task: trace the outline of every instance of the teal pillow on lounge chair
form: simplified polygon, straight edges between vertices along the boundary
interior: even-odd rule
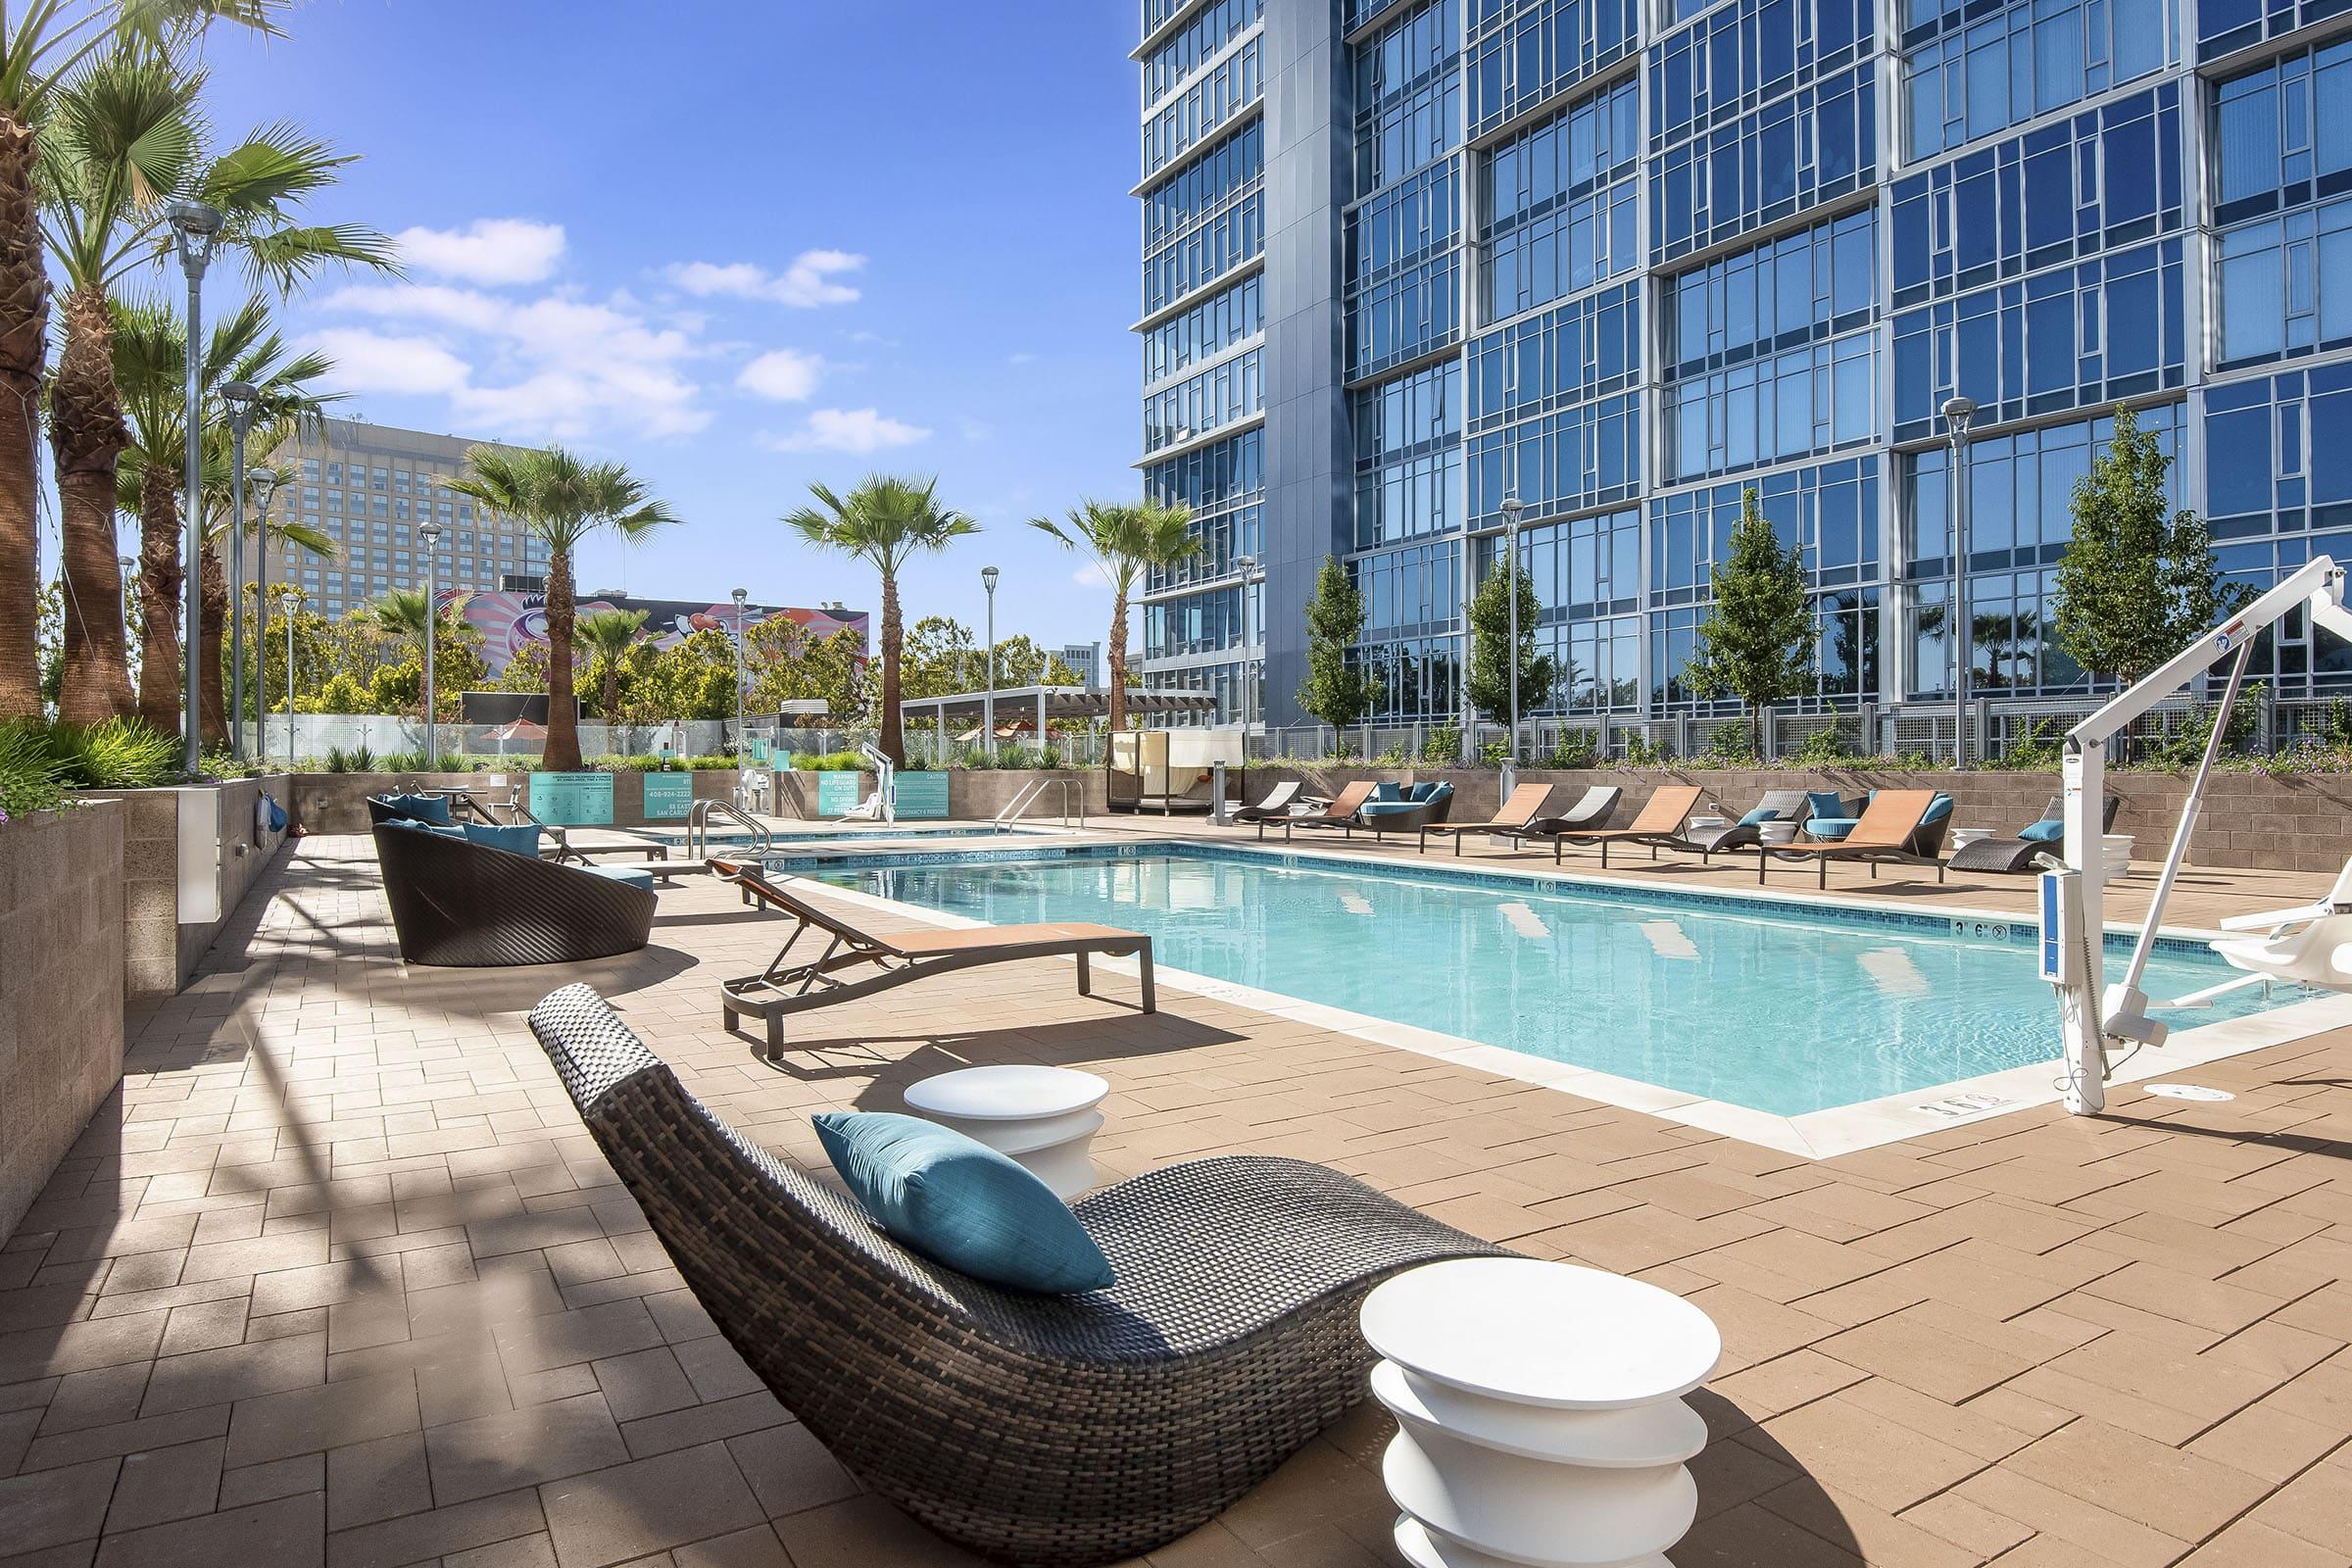
[[[1382,803],[1397,802],[1405,799],[1399,785],[1393,781],[1381,781],[1375,784],[1370,801]]]
[[[449,802],[443,797],[420,795],[391,795],[382,798],[386,804],[398,816],[438,826],[452,825]]]
[[[464,836],[470,842],[532,858],[539,856],[541,829],[538,823],[503,824],[488,824],[468,822],[463,825]]]
[[[1815,791],[1807,793],[1808,813],[1812,818],[1837,820],[1845,818],[1844,802],[1835,791]]]
[[[2064,823],[2062,819],[2044,819],[2032,824],[2020,832],[2019,837],[2023,840],[2045,843],[2062,843],[2064,836]]]
[[[1757,825],[1766,821],[1778,819],[1780,814],[1777,810],[1759,807],[1740,817],[1738,825],[1746,826]]]
[[[1932,799],[1930,806],[1920,820],[1923,825],[1931,825],[1940,821],[1950,814],[1953,808],[1953,800],[1948,794],[1937,792]]]
[[[384,826],[430,833],[448,838],[462,840],[466,836],[455,825],[434,823],[416,818],[396,816],[387,820]]]
[[[916,1252],[975,1278],[1035,1295],[1064,1295],[1102,1289],[1114,1281],[1110,1265],[1087,1231],[1044,1183],[1012,1159],[953,1129],[916,1117],[895,1113],[829,1111],[811,1118],[827,1155],[861,1205],[882,1230]]]

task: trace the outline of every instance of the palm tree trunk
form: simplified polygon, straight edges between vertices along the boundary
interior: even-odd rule
[[[902,615],[895,574],[885,570],[882,576],[881,651],[882,655],[881,698],[878,747],[897,768],[905,765],[901,710],[901,678],[900,663],[903,636]]]
[[[567,551],[551,553],[544,602],[549,651],[547,684],[549,700],[548,730],[541,766],[552,771],[576,771],[581,767],[572,656],[574,619],[572,569]]]
[[[617,662],[609,660],[602,680],[602,716],[609,725],[617,722],[618,687],[618,670]]]
[[[126,666],[121,581],[115,535],[117,457],[128,441],[112,370],[112,327],[103,291],[81,288],[68,295],[64,304],[65,343],[51,387],[50,433],[60,494],[66,580],[64,687],[59,707],[62,718],[89,723],[134,711]]]
[[[180,725],[180,672],[179,616],[183,591],[178,545],[177,492],[171,473],[152,464],[142,473],[140,503],[142,537],[139,581],[142,656],[138,683],[137,714],[160,731],[170,732]]]
[[[1126,650],[1128,631],[1128,600],[1123,590],[1115,595],[1110,630],[1110,644],[1107,660],[1109,674],[1107,701],[1108,728],[1113,733],[1124,731],[1127,719],[1126,681],[1127,674]]]
[[[38,151],[35,130],[12,115],[0,114],[0,720],[41,713],[37,645],[38,411],[41,381],[47,359],[48,285],[31,181]]]
[[[227,739],[223,686],[223,635],[228,600],[226,577],[218,547],[208,543],[201,555],[201,614],[197,647],[201,732],[207,747],[225,747]]]

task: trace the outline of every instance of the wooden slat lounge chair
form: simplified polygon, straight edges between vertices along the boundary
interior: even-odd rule
[[[1939,883],[1945,876],[1945,863],[1934,855],[1919,853],[1920,835],[1938,792],[1931,790],[1880,790],[1845,838],[1820,843],[1758,847],[1760,885],[1774,857],[1800,861],[1809,858],[1818,863],[1820,887],[1826,888],[1827,866],[1834,858],[1870,861],[1874,880],[1879,862],[1893,861],[1936,866]]]
[[[788,914],[796,922],[791,935],[760,973],[721,982],[723,1026],[734,1032],[743,1013],[764,1018],[768,1058],[777,1059],[783,1048],[781,1017],[868,996],[934,975],[982,965],[1062,956],[1076,956],[1079,995],[1091,995],[1091,955],[1139,957],[1143,1012],[1156,1011],[1152,939],[1147,935],[1096,924],[1072,922],[932,930],[885,935],[869,933],[798,897],[770,879],[756,863],[711,858],[710,871],[741,889],[747,899]],[[815,956],[789,962],[795,945],[813,932],[825,942]]]
[[[1163,1167],[1083,1198],[1073,1212],[1112,1265],[1116,1283],[1086,1295],[1042,1298],[991,1286],[922,1257],[888,1238],[850,1198],[804,1175],[714,1116],[587,986],[571,985],[542,1001],[529,1022],[592,1136],[702,1306],[757,1376],[862,1484],[939,1534],[994,1560],[1065,1568],[1137,1558],[1215,1518],[1366,1396],[1373,1357],[1356,1325],[1363,1298],[1384,1279],[1432,1260],[1505,1253],[1323,1166],[1271,1156],[1224,1156]]]
[[[1286,843],[1297,827],[1349,829],[1362,825],[1357,818],[1359,808],[1372,797],[1375,781],[1361,780],[1348,784],[1318,814],[1262,819],[1257,822],[1259,840],[1263,840],[1269,821],[1277,822],[1284,828]]]
[[[1649,845],[1653,850],[1681,841],[1685,822],[1699,803],[1703,792],[1698,786],[1664,786],[1655,791],[1627,828],[1588,830],[1550,835],[1557,864],[1564,844],[1599,845],[1604,868],[1611,844],[1629,842]]]
[[[1474,834],[1517,835],[1537,820],[1551,796],[1552,786],[1537,783],[1517,785],[1492,819],[1478,823],[1426,823],[1420,828],[1418,850],[1424,853],[1430,833],[1452,835],[1455,853],[1458,858],[1464,837]]]
[[[1279,820],[1289,814],[1291,807],[1298,801],[1302,786],[1298,780],[1287,780],[1275,784],[1259,802],[1239,808],[1230,816],[1235,823],[1248,823],[1268,820]]]

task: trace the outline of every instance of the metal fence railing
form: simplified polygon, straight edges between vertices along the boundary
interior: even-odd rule
[[[246,741],[253,756],[323,766],[338,752],[348,762],[363,757],[372,761],[418,759],[427,742],[422,719],[383,714],[271,714],[260,725],[246,724]],[[615,757],[682,759],[735,755],[737,736],[733,720],[674,720],[631,726],[582,720],[578,727],[579,749],[584,760]],[[746,724],[746,757],[755,765],[782,759],[841,756],[876,740],[872,728],[779,727],[773,720],[752,719]],[[495,765],[500,761],[532,762],[542,754],[543,732],[535,725],[495,726],[443,723],[434,726],[433,744],[440,755]],[[1089,731],[1065,735],[1050,732],[1042,747],[1032,740],[1001,739],[993,766],[1092,767],[1102,762],[1103,735]],[[904,735],[908,768],[991,766],[980,741],[909,726]]]

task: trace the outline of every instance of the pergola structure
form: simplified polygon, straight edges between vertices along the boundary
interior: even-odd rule
[[[999,689],[992,694],[1000,724],[1032,720],[1041,739],[1051,721],[1097,720],[1108,716],[1108,693],[1074,686],[1037,686]],[[983,724],[992,693],[970,692],[934,697],[902,699],[901,710],[906,723],[928,715],[937,738],[944,747],[949,722]],[[1125,706],[1131,718],[1212,715],[1217,698],[1208,693],[1129,689]]]

